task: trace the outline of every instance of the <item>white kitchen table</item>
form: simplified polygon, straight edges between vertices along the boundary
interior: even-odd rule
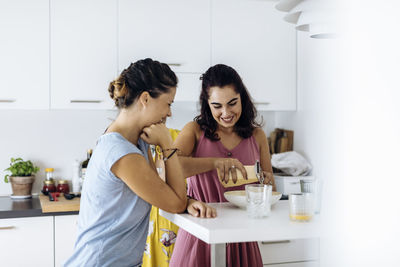
[[[171,214],[160,209],[159,214],[172,222],[181,228],[207,243],[211,245],[211,267],[226,267],[226,243],[246,242],[257,241],[277,241],[308,238],[319,238],[319,216],[314,216],[313,220],[309,222],[294,222],[289,220],[289,206],[287,200],[282,200],[272,206],[270,216],[260,219],[254,219],[248,218],[245,209],[241,209],[229,203],[208,203],[211,206],[217,209],[217,218],[202,218],[194,217],[188,214]]]

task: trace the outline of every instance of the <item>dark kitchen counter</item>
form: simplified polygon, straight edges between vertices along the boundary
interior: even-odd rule
[[[42,216],[69,215],[78,214],[78,211],[70,212],[42,213],[41,205],[38,196],[34,196],[30,199],[16,200],[11,198],[7,196],[2,196],[0,199],[0,219],[12,218],[31,217]]]

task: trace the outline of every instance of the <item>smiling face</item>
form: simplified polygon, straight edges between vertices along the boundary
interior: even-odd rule
[[[219,127],[228,128],[233,128],[239,119],[241,115],[242,109],[241,98],[239,93],[237,93],[232,85],[227,85],[223,87],[212,86],[209,90],[209,94],[208,103],[213,117],[218,124]]]
[[[148,116],[149,125],[161,122],[165,124],[167,117],[169,117],[172,115],[171,110],[171,106],[174,100],[176,92],[176,88],[172,87],[168,92],[160,94],[157,98],[152,98],[149,94],[148,99],[148,104],[146,108],[146,112]]]

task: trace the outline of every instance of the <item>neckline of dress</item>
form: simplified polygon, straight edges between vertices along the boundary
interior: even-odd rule
[[[231,149],[226,148],[221,141],[222,140],[219,140],[217,141],[224,150],[231,152],[237,149],[242,143],[245,139],[248,139],[246,138],[242,138],[240,142],[234,147]]]

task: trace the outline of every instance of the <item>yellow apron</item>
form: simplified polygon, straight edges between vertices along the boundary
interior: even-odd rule
[[[156,206],[152,206],[149,222],[149,229],[144,253],[143,258],[143,267],[168,267],[170,259],[171,258],[174,245],[179,227],[159,215],[159,210]],[[173,140],[175,140],[179,133],[179,130],[169,129]]]

